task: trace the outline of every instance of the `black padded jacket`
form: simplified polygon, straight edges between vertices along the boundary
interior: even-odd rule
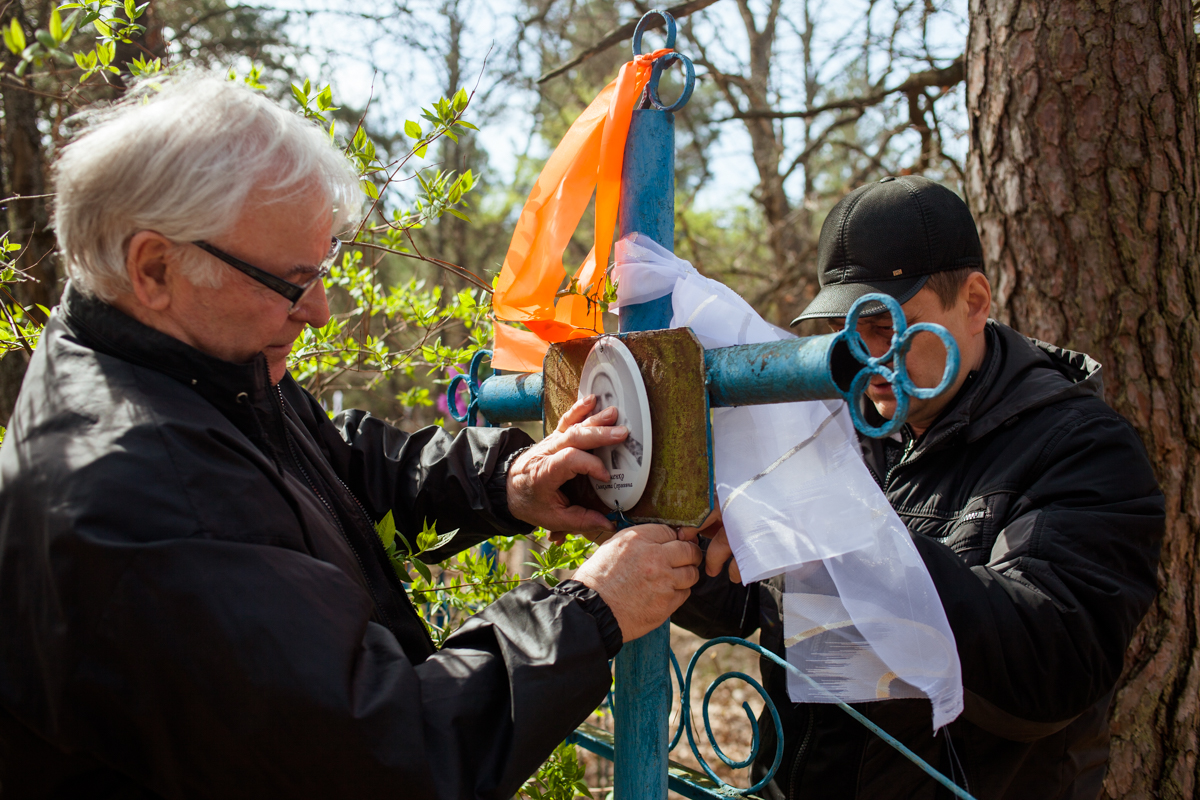
[[[368,414],[351,410],[334,421],[290,377],[271,387],[264,356],[240,366],[215,359],[68,288],[32,359],[0,455],[0,797],[125,798],[508,798],[563,738],[603,700],[611,682],[607,660],[620,645],[620,630],[603,600],[579,583],[566,591],[523,585],[475,616],[436,650],[383,552],[373,524],[389,511],[408,538],[427,520],[460,532],[433,560],[497,535],[528,532],[507,510],[504,489],[508,456],[531,441],[518,429],[469,429],[452,438],[438,427],[407,434]]]
[[[1032,340],[994,321],[987,326],[988,358],[939,419],[920,439],[906,437],[902,451],[888,460],[883,441],[861,439],[865,461],[911,534],[938,591],[955,637],[963,671],[966,711],[935,738],[928,700],[890,700],[860,704],[855,707],[981,800],[1091,799],[1099,795],[1108,757],[1107,713],[1127,645],[1155,594],[1159,544],[1164,528],[1164,502],[1143,446],[1131,426],[1103,402],[1099,364],[1086,356]],[[951,794],[835,706],[790,703],[783,670],[763,659],[763,680],[783,717],[785,752],[781,767],[763,795],[772,798],[839,800],[843,798],[943,798]],[[782,654],[782,576],[748,587],[703,577],[672,620],[705,636],[759,634],[762,645]],[[773,723],[763,714],[764,742],[753,773],[764,775],[776,750]]]

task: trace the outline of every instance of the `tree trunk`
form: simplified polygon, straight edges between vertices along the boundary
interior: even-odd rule
[[[3,197],[21,196],[27,198],[8,202],[6,226],[12,243],[23,245],[15,265],[34,280],[14,285],[13,290],[23,303],[38,303],[48,307],[57,303],[61,287],[54,253],[55,239],[50,229],[48,204],[43,196],[47,193],[46,173],[41,134],[38,129],[38,104],[31,77],[18,77],[12,72],[19,59],[3,47],[0,62],[0,102],[3,108],[3,146],[2,153]],[[32,41],[36,21],[26,15],[26,7],[15,1],[0,11],[0,23],[7,27],[15,20]]]
[[[1135,426],[1147,447],[1166,498],[1167,522],[1156,600],[1130,646],[1112,712],[1112,755],[1104,791],[1113,798],[1190,798],[1196,795],[1198,728],[1200,724],[1200,615],[1197,608],[1197,545],[1200,534],[1200,323],[1197,319],[1198,279],[1197,121],[1195,39],[1188,0],[1087,2],[971,0],[967,66],[967,100],[972,129],[965,186],[982,234],[988,274],[996,290],[996,316],[1026,334],[1090,353],[1104,365],[1106,400]]]

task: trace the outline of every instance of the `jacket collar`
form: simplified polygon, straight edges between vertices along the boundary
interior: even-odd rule
[[[253,407],[266,412],[271,406],[269,370],[265,355],[260,352],[247,364],[234,364],[209,355],[175,338],[143,324],[111,305],[97,298],[86,296],[68,282],[61,304],[61,312],[67,325],[84,344],[100,352],[164,374],[192,388],[236,424]]]
[[[1089,356],[1028,338],[1002,323],[990,319],[985,332],[988,343],[988,353],[974,381],[963,388],[946,411],[923,436],[914,454],[936,448],[959,432],[963,432],[968,442],[976,441],[1022,413],[1077,396],[1103,396],[1101,365]]]
[[[1100,364],[1087,355],[1029,338],[998,322],[989,321],[989,331],[994,334],[995,364],[986,381],[980,380],[980,390],[973,400],[966,418],[968,440],[975,441],[1019,414],[1059,402],[1071,397],[1091,396],[1103,398],[1103,383]]]

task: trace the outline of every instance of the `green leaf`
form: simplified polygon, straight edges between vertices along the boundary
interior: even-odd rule
[[[403,562],[398,559],[392,559],[392,565],[399,579],[400,580],[405,583],[412,583],[413,579],[406,569]]]
[[[302,90],[294,84],[291,84],[291,89],[293,96],[301,107],[306,107],[308,104],[308,97],[306,92]]]
[[[49,23],[49,31],[55,42],[60,43],[64,40],[62,20],[61,15],[58,8],[52,8]]]
[[[465,214],[455,209],[447,208],[446,212],[466,222],[471,223],[470,217]]]
[[[128,62],[129,69],[132,74],[139,77],[155,74],[161,71],[161,59],[159,58],[151,62],[146,61],[143,55]]]
[[[410,138],[419,139],[422,137],[422,132],[419,124],[410,120],[406,120],[404,128],[405,132]]]
[[[25,35],[16,18],[12,19],[10,27],[3,30],[3,35],[4,43],[12,53],[20,55],[27,45]]]
[[[428,583],[432,581],[432,575],[428,566],[418,559],[413,559],[409,562],[415,568],[424,580]]]
[[[453,104],[455,111],[460,111],[465,108],[469,100],[465,87],[459,90],[454,96],[453,100]]]
[[[265,91],[267,87],[259,80],[261,76],[263,67],[256,65],[250,68],[247,75],[243,80],[243,83],[253,89],[261,91]]]
[[[81,11],[77,10],[72,12],[66,20],[63,35],[63,41],[70,39],[74,30],[79,22]]]
[[[328,84],[317,96],[316,99],[317,107],[322,111],[329,110],[332,106],[332,99],[331,88]]]
[[[110,38],[114,35],[112,29],[107,22],[98,17],[91,22],[102,37]]]
[[[456,120],[455,124],[472,130],[477,131],[480,130],[473,124],[463,120]]]
[[[138,14],[134,0],[124,0],[124,10],[127,18],[131,21],[135,19]]]
[[[372,181],[368,180],[360,180],[360,185],[365,194],[369,196],[372,200],[377,200],[379,197],[378,189]]]
[[[376,531],[380,538],[386,548],[391,548],[394,544],[397,531],[392,511],[390,509],[381,520],[376,525]]]
[[[419,158],[424,158],[427,150],[428,145],[424,144],[414,150],[414,154]]]

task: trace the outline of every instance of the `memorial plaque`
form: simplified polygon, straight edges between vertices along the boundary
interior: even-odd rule
[[[703,345],[688,328],[609,335],[623,343],[636,362],[646,388],[653,444],[646,487],[634,507],[623,512],[632,523],[662,523],[674,526],[698,526],[712,510],[712,467],[708,402]],[[543,363],[544,391],[544,432],[554,431],[562,415],[575,403],[586,359],[601,337],[590,337],[551,345]],[[608,514],[612,512],[594,491],[589,478],[581,475],[562,488],[571,501]]]

